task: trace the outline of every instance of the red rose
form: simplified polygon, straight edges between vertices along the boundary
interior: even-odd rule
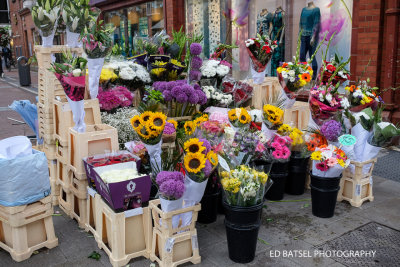
[[[327,70],[333,73],[334,71],[335,73],[336,67],[331,64],[328,64],[327,66]]]
[[[262,51],[263,49],[268,55],[271,51],[271,48],[269,46],[265,45],[262,47]]]

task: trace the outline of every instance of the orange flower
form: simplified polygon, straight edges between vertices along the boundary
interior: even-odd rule
[[[288,63],[285,62],[282,64],[282,68],[284,68],[288,66]]]
[[[311,81],[311,77],[308,73],[304,73],[301,75],[301,79],[305,80],[306,82],[310,82]]]
[[[371,93],[376,97],[376,93],[374,92]]]
[[[312,67],[310,66],[308,66],[307,69],[308,71],[312,71]]]
[[[353,92],[355,90],[356,86],[355,85],[351,85],[350,88],[350,92]]]
[[[307,148],[309,151],[314,152],[317,146],[317,145],[316,141],[313,140],[307,143]]]

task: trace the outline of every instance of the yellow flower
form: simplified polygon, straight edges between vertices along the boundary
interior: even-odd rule
[[[320,151],[314,151],[311,155],[311,160],[315,160],[317,161],[321,160],[322,156]]]
[[[117,79],[118,77],[114,72],[113,70],[109,69],[104,69],[104,67],[101,71],[100,78],[100,83],[104,83],[108,81],[113,81]]]
[[[281,73],[283,68],[282,67],[278,67],[277,70],[278,73]]]
[[[229,173],[230,172],[224,171],[221,172],[221,177],[224,178],[228,178],[230,176]]]
[[[238,119],[237,115],[237,111],[236,109],[232,109],[228,112],[229,120],[234,121]]]
[[[206,156],[207,158],[213,166],[216,166],[218,163],[218,157],[216,153],[212,151],[210,151]]]
[[[229,192],[236,193],[238,192],[240,188],[241,182],[238,178],[225,178],[221,180],[221,183],[224,189],[225,190]]]
[[[268,175],[266,173],[260,172],[258,174],[258,178],[260,182],[260,183],[264,184],[266,183],[268,179]]]
[[[140,126],[141,122],[141,119],[139,115],[137,115],[135,116],[130,119],[130,122],[134,130],[138,130],[136,129]]]
[[[282,125],[278,128],[277,133],[281,135],[285,135],[289,134],[292,130],[292,129],[288,124],[284,124]]]
[[[186,121],[184,125],[185,133],[187,135],[192,135],[196,129],[196,126],[193,121]]]
[[[162,61],[157,61],[156,59],[155,63],[152,63],[156,66],[163,66],[167,65],[167,63]]]
[[[167,70],[164,68],[154,68],[151,70],[151,74],[153,74],[157,76],[158,77],[159,77]]]
[[[166,122],[168,122],[174,125],[174,128],[177,129],[178,125],[177,121],[173,120],[174,119],[170,119]]]
[[[148,128],[147,129],[146,125],[141,124],[137,129],[136,131],[139,136],[144,139],[147,140],[151,138],[152,138],[152,134]]]
[[[200,142],[198,138],[192,138],[190,139],[184,143],[184,150],[189,153],[195,153],[200,152],[200,153],[207,149],[203,146],[203,142]]]
[[[164,129],[165,124],[167,117],[167,116],[160,112],[155,112],[157,113],[153,113],[150,117],[149,122],[150,127],[154,129],[158,132],[162,132]]]
[[[245,124],[250,123],[251,121],[251,117],[247,111],[243,108],[241,108],[241,110],[239,118],[238,118],[240,123]]]
[[[182,63],[175,59],[171,59],[171,63],[180,67],[185,67]]]
[[[184,163],[186,171],[187,171],[190,173],[197,173],[201,171],[205,166],[205,164],[206,160],[205,155],[200,152],[196,152],[198,153],[188,153],[184,158]]]
[[[168,79],[169,81],[173,81],[177,79],[178,77],[177,70],[171,70],[173,71],[169,71],[168,75]]]
[[[149,111],[146,111],[142,113],[140,117],[141,117],[142,123],[147,124],[151,117],[153,113]]]

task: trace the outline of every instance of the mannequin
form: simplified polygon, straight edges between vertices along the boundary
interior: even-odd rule
[[[268,11],[269,10],[265,8],[259,13],[257,19],[257,33],[261,34],[262,35],[270,35],[272,30],[272,19],[273,15]]]
[[[272,40],[276,40],[278,44],[278,46],[274,51],[271,61],[271,76],[277,76],[276,71],[276,70],[279,66],[280,62],[284,62],[285,42],[285,27],[284,23],[285,19],[285,12],[282,8],[281,6],[278,6],[273,16],[273,20],[272,37],[271,35]]]
[[[316,7],[313,1],[307,1],[307,6],[302,9],[300,21],[301,42],[300,53],[300,61],[304,62],[308,52],[308,58],[312,58],[311,57],[314,52],[318,44],[319,31],[320,27],[320,20],[321,16],[320,9]],[[315,57],[312,62],[313,74],[313,81],[317,77],[318,65]]]

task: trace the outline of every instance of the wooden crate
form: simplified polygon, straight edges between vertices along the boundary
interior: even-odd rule
[[[374,200],[373,191],[372,193],[373,183],[372,172],[375,164],[377,161],[377,157],[368,161],[362,162],[358,162],[350,161],[355,167],[355,171],[353,174],[349,167],[344,170],[342,178],[340,182],[340,188],[337,200],[342,201],[344,200],[349,202],[352,206],[356,207],[360,207],[364,202],[368,200],[372,202]],[[362,173],[363,166],[368,164],[372,164],[367,173]]]
[[[59,207],[66,215],[71,217],[72,215],[71,216],[73,205],[73,200],[74,196],[73,196],[72,192],[66,192],[64,188],[62,187],[60,187],[60,193],[58,197],[58,203]]]
[[[197,264],[201,262],[201,258],[199,252],[197,237],[197,232],[195,225],[198,216],[198,212],[201,208],[200,204],[190,207],[167,213],[163,212],[159,206],[161,201],[159,199],[150,201],[149,208],[151,209],[153,220],[153,231],[152,248],[150,256],[151,261],[157,261],[160,267],[174,267],[191,261],[193,264]],[[190,225],[184,227],[172,228],[172,216],[186,213],[187,212],[192,212],[192,220]],[[171,244],[171,239],[174,242]]]
[[[254,108],[263,110],[262,109],[263,105],[269,103],[271,99],[277,98],[279,95],[281,91],[281,86],[277,77],[266,77],[263,83],[261,84],[256,84],[251,80],[250,79],[248,83],[253,87],[253,95],[251,101],[251,106],[254,106]]]
[[[82,199],[77,196],[73,194],[72,193],[73,198],[72,199],[72,207],[70,215],[71,218],[76,220],[78,224],[79,228],[84,229],[87,222],[87,199]]]
[[[0,218],[0,247],[10,253],[11,257],[18,262],[28,259],[34,251],[46,247],[50,249],[56,247],[58,244],[58,240],[55,235],[52,217],[53,213],[53,209],[51,203],[51,197],[47,197],[40,201],[27,205],[12,207],[4,207],[0,206],[0,211],[2,215]]]
[[[57,161],[57,177],[56,181],[57,185],[61,186],[66,193],[70,193],[71,180],[73,175],[69,173],[71,173],[73,172],[69,170],[67,165],[62,163],[61,161]]]
[[[307,129],[310,117],[310,111],[308,102],[306,102],[296,101],[292,108],[284,110],[284,117],[283,121],[286,125],[291,123],[296,127],[301,130],[303,130]]]
[[[71,190],[74,195],[75,196],[80,199],[87,199],[87,189],[88,183],[87,179],[83,180],[80,180],[74,177],[72,173],[71,185],[70,188]]]
[[[129,263],[130,260],[139,257],[149,258],[151,247],[151,243],[152,227],[150,211],[148,207],[143,208],[139,208],[118,213],[114,212],[99,195],[96,195],[97,199],[96,205],[97,227],[96,231],[98,238],[98,246],[105,251],[109,258],[112,266],[123,266]]]
[[[103,154],[107,151],[117,151],[119,147],[117,130],[113,127],[103,124],[96,125],[88,125],[85,133],[80,133],[77,132],[71,128],[69,130],[69,135],[68,140],[69,145],[68,149],[69,159],[68,158],[69,167],[74,171],[76,178],[81,179],[86,178],[86,174],[83,163],[83,158],[85,157],[92,156],[98,154]]]
[[[87,203],[87,210],[86,208],[87,214],[87,221],[85,225],[85,230],[88,232],[92,233],[96,241],[99,242],[99,236],[97,232],[97,228],[98,220],[96,216],[96,210],[98,206],[99,208],[99,201],[101,200],[101,196],[93,189],[89,187],[87,187],[87,192],[88,196]]]
[[[54,100],[53,104],[54,110],[53,124],[54,126],[54,136],[62,146],[67,147],[68,145],[68,138],[69,128],[74,126],[73,117],[72,111],[69,104],[66,100],[64,101],[60,101]],[[101,124],[101,117],[98,99],[84,100],[85,120],[86,125]]]
[[[53,206],[59,205],[58,204],[58,200],[60,192],[60,185],[57,184],[55,180],[51,180],[50,182],[51,188],[51,195],[52,201],[51,201]]]
[[[55,137],[55,143],[56,148],[55,155],[56,159],[64,164],[68,164],[68,156],[69,158],[68,152],[68,148],[67,143],[69,142],[61,143],[58,138],[59,137]]]

